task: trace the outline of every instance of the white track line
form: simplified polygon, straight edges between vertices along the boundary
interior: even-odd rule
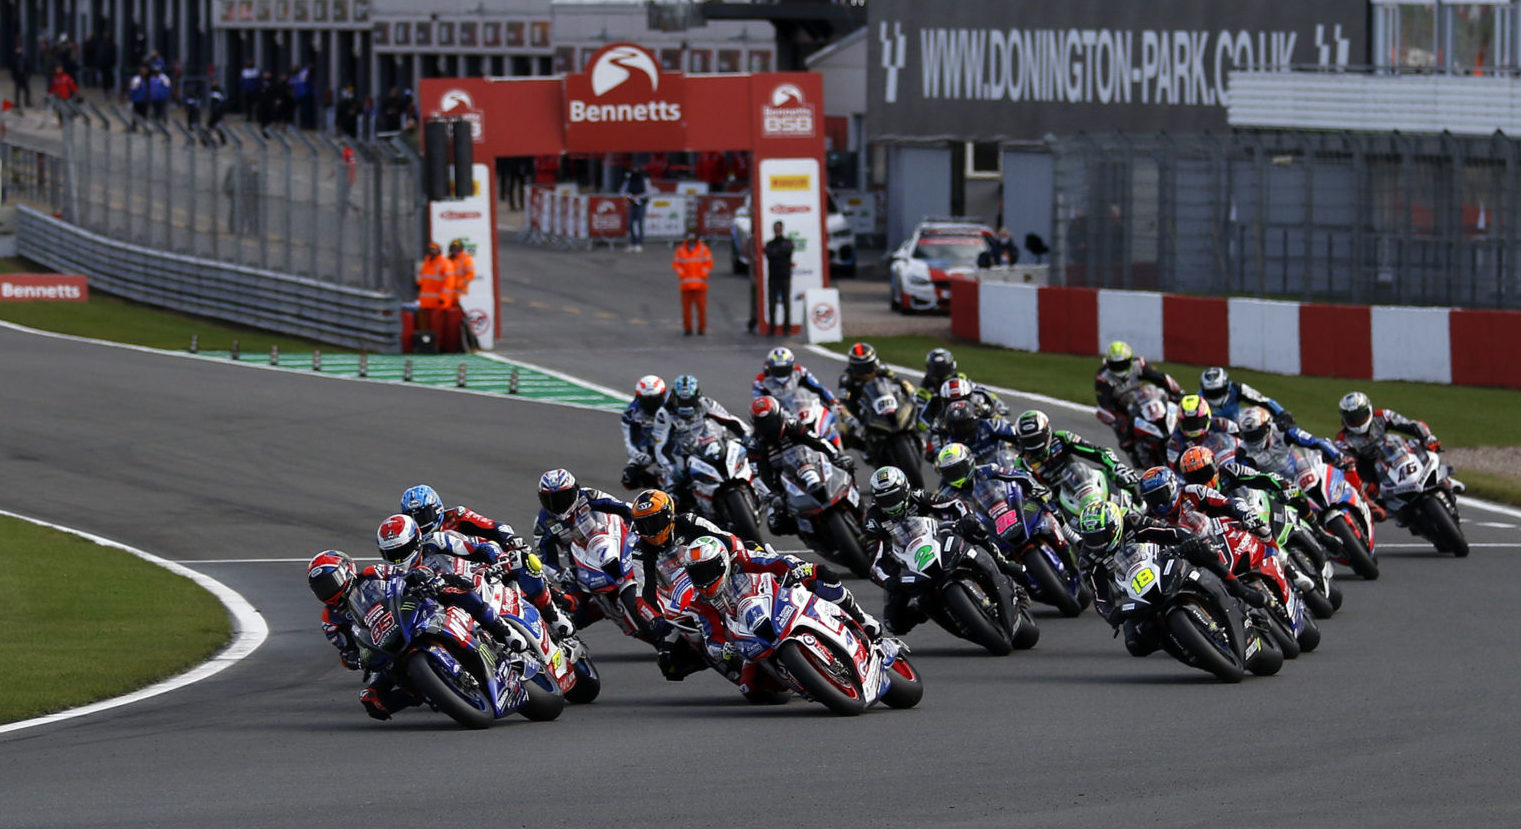
[[[147,699],[203,680],[247,657],[264,642],[268,634],[268,627],[262,615],[240,594],[218,581],[185,566],[104,537],[0,509],[0,514],[82,537],[99,545],[122,550],[191,580],[213,594],[227,609],[234,621],[234,639],[228,646],[205,662],[183,673],[128,694],[32,719],[0,725],[0,734],[87,715]]]
[[[1436,552],[1435,546],[1428,543],[1380,543],[1375,544],[1376,551],[1391,550],[1423,550]],[[1521,542],[1470,542],[1469,548],[1521,548]]]
[[[1000,394],[1008,394],[1027,398],[1055,407],[1082,414],[1092,414],[1096,407],[1044,395],[998,386],[983,384],[989,389]],[[1459,496],[1459,502],[1464,506],[1521,520],[1521,509],[1467,496]],[[811,352],[839,362],[845,362],[848,357],[818,345],[807,345],[803,347]],[[906,376],[922,372],[923,370],[894,364],[883,364]]]

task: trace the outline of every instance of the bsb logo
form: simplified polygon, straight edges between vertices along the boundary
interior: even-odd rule
[[[773,90],[766,104],[762,105],[762,133],[765,138],[811,138],[816,136],[816,121],[814,105],[805,101],[803,91],[794,83],[781,83]]]
[[[479,144],[484,142],[484,111],[477,107],[470,93],[462,89],[450,89],[441,96],[438,109],[429,114],[432,118],[459,118],[470,124],[472,143]]]

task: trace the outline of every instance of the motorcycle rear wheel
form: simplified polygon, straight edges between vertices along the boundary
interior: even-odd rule
[[[1342,555],[1353,571],[1366,580],[1376,580],[1379,576],[1379,566],[1372,556],[1367,546],[1350,525],[1350,519],[1344,514],[1335,518],[1327,528],[1338,538],[1342,546]]]
[[[1202,628],[1200,623],[1187,608],[1179,606],[1169,610],[1166,617],[1169,629],[1185,653],[1193,656],[1199,667],[1227,683],[1239,683],[1244,677],[1244,666],[1234,653],[1227,654],[1215,643],[1213,634]]]
[[[756,507],[752,495],[745,488],[734,488],[724,494],[723,504],[729,528],[745,542],[762,543],[761,533],[756,515]]]
[[[1063,616],[1070,618],[1079,616],[1083,609],[1082,597],[1072,595],[1065,580],[1061,577],[1041,550],[1031,547],[1026,553],[1023,563],[1031,582],[1039,591],[1039,601],[1055,606]]]
[[[1315,618],[1329,618],[1335,613],[1335,607],[1330,596],[1321,592],[1320,573],[1314,566],[1313,559],[1296,543],[1291,542],[1287,548],[1287,552],[1292,560],[1293,566],[1317,583],[1316,589],[1309,591],[1301,591],[1301,596]]]
[[[576,678],[576,682],[564,695],[566,701],[575,704],[585,704],[593,701],[600,695],[601,685],[600,674],[589,654],[572,664]]]
[[[1466,557],[1469,553],[1469,545],[1461,530],[1441,500],[1435,496],[1429,496],[1424,499],[1421,506],[1431,540],[1440,551],[1451,552],[1458,558]]]
[[[1003,656],[1013,651],[1013,634],[999,618],[1001,614],[1005,620],[1013,616],[1012,607],[997,593],[989,594],[980,587],[958,580],[946,585],[943,592],[945,603],[950,612],[961,624],[969,640],[981,646],[994,655]],[[974,589],[985,601],[980,601],[974,593]]]
[[[830,544],[834,548],[837,561],[859,578],[865,578],[869,575],[870,564],[862,547],[860,539],[853,530],[848,516],[839,509],[827,514],[824,522],[826,534]]]
[[[1040,629],[1027,609],[1020,611],[1018,621],[1013,640],[1014,648],[1018,650],[1026,650],[1031,649],[1037,645],[1040,639],[1041,633]]]
[[[516,711],[531,721],[551,721],[557,718],[563,710],[566,701],[556,682],[546,673],[540,673],[534,679],[523,679],[523,685],[527,692],[528,700]],[[542,686],[539,681],[547,682],[550,688]]]
[[[916,669],[908,661],[901,653],[890,667],[886,670],[890,683],[882,698],[883,703],[892,708],[899,709],[912,708],[921,701],[923,694],[922,680]]]
[[[473,682],[474,687],[468,687],[471,683],[462,683],[442,673],[425,652],[417,651],[407,656],[406,665],[409,679],[414,687],[437,708],[463,726],[472,729],[483,729],[489,727],[495,719],[493,707],[483,686]]]
[[[809,697],[838,714],[851,716],[863,713],[867,704],[858,679],[853,676],[837,681],[826,676],[831,666],[819,665],[816,655],[794,640],[787,640],[777,650],[777,657],[792,678],[805,690]],[[852,662],[829,640],[820,640],[821,644],[830,651],[832,660],[853,674]]]

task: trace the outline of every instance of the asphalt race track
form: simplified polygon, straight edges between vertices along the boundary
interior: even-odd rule
[[[920,707],[841,720],[805,702],[757,709],[711,673],[672,684],[659,678],[648,650],[602,622],[587,634],[605,676],[602,698],[542,725],[515,718],[485,732],[464,732],[443,716],[415,708],[384,724],[366,718],[357,702],[358,676],[344,671],[317,628],[318,606],[303,585],[304,561],[326,546],[368,555],[374,530],[407,485],[428,480],[445,497],[528,527],[538,473],[565,464],[592,484],[612,488],[622,459],[614,415],[538,404],[249,369],[0,330],[0,382],[6,390],[2,508],[79,528],[182,562],[239,590],[269,621],[270,637],[251,657],[200,683],[111,711],[0,735],[0,826],[289,826],[322,824],[572,826],[1026,825],[1516,825],[1521,819],[1515,587],[1518,518],[1468,509],[1466,529],[1476,548],[1467,561],[1437,556],[1394,527],[1380,528],[1381,581],[1345,580],[1346,601],[1317,651],[1287,664],[1279,676],[1226,687],[1161,655],[1134,660],[1093,614],[1072,621],[1044,614],[1039,648],[997,659],[930,627],[908,637],[927,689]],[[675,335],[634,353],[608,348],[595,373],[632,379],[650,369],[673,375],[682,356],[701,361],[708,390],[732,405],[742,402],[765,347],[735,336],[698,346]],[[1053,411],[1057,424],[1098,435],[1097,422]],[[875,611],[882,597],[868,582],[851,583]],[[67,589],[68,563],[59,562],[59,589]],[[838,367],[818,365],[830,383]]]

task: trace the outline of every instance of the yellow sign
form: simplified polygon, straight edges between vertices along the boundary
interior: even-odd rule
[[[770,175],[770,188],[774,191],[806,191],[811,189],[811,183],[810,176],[806,174],[799,174],[795,175]]]

